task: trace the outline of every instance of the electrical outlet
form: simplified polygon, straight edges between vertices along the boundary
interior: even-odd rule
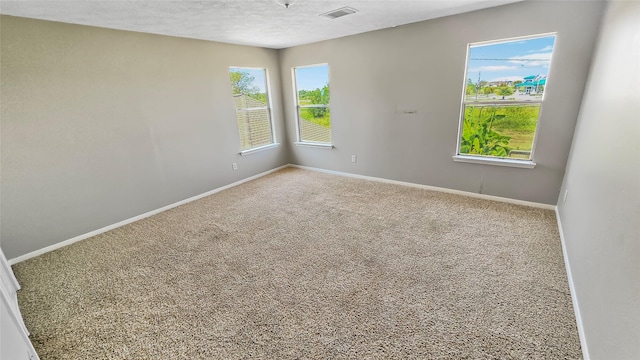
[[[568,195],[568,189],[566,189],[564,194],[563,201],[564,202],[566,202]]]
[[[357,163],[357,157],[356,155],[352,155],[351,158],[351,162],[353,163]]]
[[[235,163],[232,163],[232,167],[234,171],[238,169],[237,163],[233,162]]]

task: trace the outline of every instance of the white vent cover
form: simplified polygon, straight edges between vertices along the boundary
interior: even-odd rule
[[[331,19],[335,19],[344,16],[356,13],[359,11],[355,9],[347,6],[348,7],[344,7],[334,10],[328,12],[320,15]]]

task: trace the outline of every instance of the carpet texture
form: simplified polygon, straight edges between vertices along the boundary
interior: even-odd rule
[[[554,212],[549,211],[289,168],[15,265],[14,270],[22,288],[18,299],[35,347],[42,359],[532,359],[580,359],[581,353]]]

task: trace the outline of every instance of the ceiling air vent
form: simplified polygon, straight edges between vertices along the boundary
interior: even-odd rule
[[[341,7],[343,8],[336,9],[320,15],[331,19],[335,19],[344,16],[356,13],[358,10],[355,9],[350,7]]]

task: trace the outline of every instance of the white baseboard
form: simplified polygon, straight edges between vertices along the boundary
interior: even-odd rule
[[[379,182],[412,187],[422,189],[458,195],[488,200],[525,206],[550,210],[555,210],[556,206],[547,204],[526,201],[501,197],[464,191],[426,185],[387,179],[349,173],[311,167],[292,164],[288,165],[292,167],[330,174],[343,176]]]
[[[216,193],[239,185],[246,182],[256,179],[290,166],[284,165],[270,170],[235,182],[215,189],[186,199],[139,215],[119,222],[57,243],[11,259],[7,262],[12,265],[63,247],[97,235],[120,227],[148,217],[170,209],[199,199]]]
[[[583,356],[583,360],[590,360],[590,358],[583,325],[578,301],[572,277],[572,274],[567,252],[564,234],[558,208],[556,205],[555,211],[561,242],[562,249],[568,282],[574,310]]]
[[[555,210],[567,276],[583,355],[585,360],[590,360],[588,349],[578,303],[572,277],[571,270],[567,254],[563,230],[557,206],[500,197],[432,186],[348,173],[292,164],[287,164],[235,182],[172,204],[145,213],[93,231],[75,237],[9,260],[10,265],[29,259],[97,235],[151,216],[170,209],[196,200],[259,178],[287,167],[291,167],[348,177],[411,187],[489,200],[544,209]]]
[[[292,164],[288,164],[267,171],[238,181],[207,192],[160,208],[81,235],[57,243],[17,257],[9,260],[9,264],[13,265],[17,263],[46,253],[74,243],[105,232],[151,216],[170,209],[216,193],[280,170],[287,167],[292,167],[331,174],[373,181],[413,187],[423,189],[489,200],[544,209],[554,210],[555,206],[551,205],[512,199],[451,189],[386,179],[329,170]]]
[[[565,240],[561,222],[557,206],[553,205],[525,201],[463,191],[412,183],[373,177],[311,167],[291,164],[290,167],[298,168],[325,173],[367,180],[393,184],[406,186],[435,191],[501,202],[544,209],[555,211],[560,236],[563,255],[567,276],[573,306],[584,360],[590,360],[588,349],[576,293],[572,277],[571,270],[566,249]]]

